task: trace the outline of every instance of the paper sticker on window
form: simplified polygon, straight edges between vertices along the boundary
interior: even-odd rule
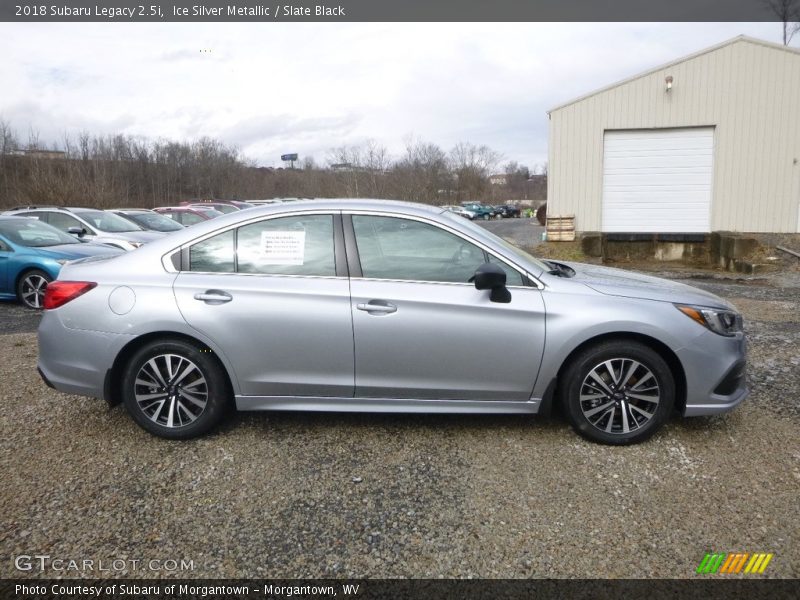
[[[306,231],[263,231],[261,234],[261,249],[266,264],[277,265],[304,265],[305,238]]]

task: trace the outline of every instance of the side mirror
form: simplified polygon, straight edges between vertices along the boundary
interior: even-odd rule
[[[509,303],[511,300],[511,293],[506,287],[506,273],[499,265],[491,263],[484,263],[476,270],[474,275],[470,279],[478,290],[491,290],[490,299],[492,302],[503,303]]]
[[[67,231],[69,234],[76,235],[80,238],[81,238],[86,234],[86,230],[80,227],[69,227]]]

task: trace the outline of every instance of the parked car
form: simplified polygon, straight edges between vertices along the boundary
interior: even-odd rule
[[[448,210],[409,203],[342,199],[274,205],[227,215],[178,232],[107,263],[67,264],[46,291],[39,335],[39,370],[45,382],[58,390],[123,403],[135,421],[151,433],[168,438],[190,438],[216,427],[231,404],[242,410],[313,410],[442,413],[542,413],[559,402],[575,430],[590,440],[616,445],[643,441],[659,429],[675,408],[687,416],[720,414],[732,409],[746,397],[743,321],[732,305],[713,294],[682,284],[605,267],[539,260]]]
[[[162,237],[162,233],[144,230],[136,224],[110,212],[91,208],[48,206],[26,206],[13,209],[2,214],[16,216],[33,217],[49,224],[64,232],[81,239],[111,246],[125,250],[133,250]]]
[[[450,205],[446,205],[441,207],[447,210],[470,220],[475,220],[476,214],[460,206]]]
[[[507,204],[503,205],[495,206],[495,214],[503,218],[519,218],[521,214],[520,208],[514,205]]]
[[[310,200],[314,198],[310,197],[303,198],[293,197],[285,197],[283,198],[277,198],[261,200],[247,200],[246,202],[255,206],[260,206],[264,205],[280,203],[289,202],[294,202],[300,200]]]
[[[239,210],[243,210],[249,208],[253,208],[255,205],[243,201],[227,200],[207,200],[201,201],[188,202],[190,201],[181,202],[179,206],[207,207],[214,209],[225,214]]]
[[[185,227],[173,219],[149,209],[114,209],[112,212],[131,221],[146,230],[167,233],[180,230]]]
[[[198,224],[203,222],[223,215],[223,213],[215,209],[198,206],[186,205],[188,206],[166,207],[160,207],[153,209],[156,212],[176,221],[186,227]]]
[[[489,220],[495,216],[495,208],[477,203],[462,203],[463,208],[475,214],[475,219]]]
[[[37,219],[26,219],[10,216],[0,216],[0,298],[5,300],[16,299],[28,308],[42,309],[45,291],[48,284],[57,277],[62,266],[68,261],[93,256],[112,256],[121,254],[122,250],[99,244],[81,242],[69,235]]]

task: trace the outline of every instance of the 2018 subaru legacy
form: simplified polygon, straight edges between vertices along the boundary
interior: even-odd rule
[[[371,200],[320,200],[266,206],[226,215],[173,234],[114,260],[68,264],[46,291],[45,311],[39,330],[39,368],[44,381],[59,390],[123,403],[135,421],[149,432],[168,438],[190,438],[216,427],[227,409],[274,410],[537,414],[558,402],[579,435],[608,445],[640,442],[655,433],[675,409],[686,416],[720,414],[733,408],[745,398],[745,344],[741,318],[732,305],[715,295],[678,283],[608,268],[539,260],[448,210],[414,204]]]

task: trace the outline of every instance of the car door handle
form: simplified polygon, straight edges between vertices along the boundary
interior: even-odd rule
[[[397,306],[385,302],[378,304],[376,300],[368,303],[361,303],[357,304],[357,309],[371,313],[389,314],[397,311]]]
[[[232,296],[226,292],[219,290],[208,290],[203,293],[197,293],[193,296],[195,300],[202,301],[211,304],[220,304],[232,301]]]

